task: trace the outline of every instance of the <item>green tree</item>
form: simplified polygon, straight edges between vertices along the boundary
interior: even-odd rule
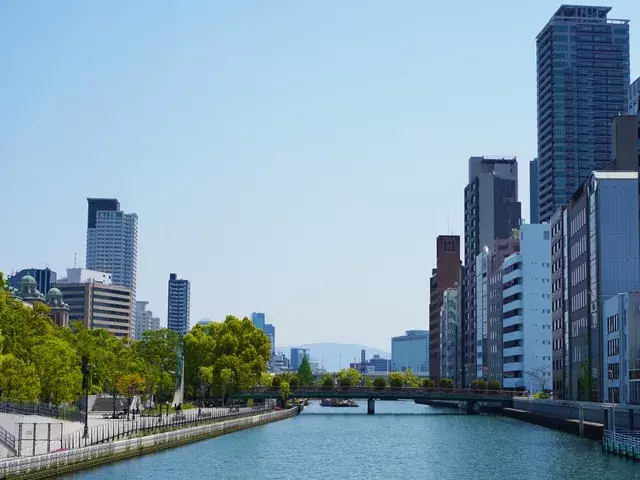
[[[335,381],[333,375],[330,373],[327,372],[323,373],[319,381],[320,385],[324,387],[334,387],[335,385]]]
[[[393,372],[388,375],[388,379],[390,387],[394,389],[398,389],[401,388],[404,384],[405,379],[403,374],[399,372]]]
[[[501,390],[501,385],[499,381],[495,380],[491,380],[488,384],[488,389],[491,390]]]
[[[376,377],[373,381],[373,386],[375,389],[382,390],[386,388],[386,384],[387,384],[386,380],[382,377]]]
[[[455,388],[454,387],[454,383],[452,379],[446,378],[441,378],[439,384],[440,384],[440,388],[447,389]]]
[[[361,379],[361,375],[356,369],[350,368],[346,368],[341,370],[338,374],[337,379],[338,385],[344,388],[352,386],[356,386],[360,383]]]
[[[260,385],[268,387],[268,386],[272,386],[272,382],[274,377],[274,375],[268,372],[263,372],[261,375]]]
[[[281,378],[279,375],[274,375],[271,382],[271,386],[275,388],[279,388],[281,384],[282,379]]]
[[[431,389],[435,388],[435,384],[436,385],[434,380],[430,378],[425,378],[422,383],[422,387],[426,389]]]
[[[285,405],[286,407],[286,403],[288,398],[291,393],[291,388],[288,382],[284,381],[282,381],[280,385],[280,393],[282,398]]]
[[[364,382],[365,380],[365,387],[369,388],[373,387],[373,379],[372,379],[369,377],[365,377]]]
[[[135,343],[135,353],[143,365],[142,372],[146,380],[146,387],[149,394],[154,394],[157,390],[164,372],[176,372],[178,367],[178,358],[180,346],[180,340],[179,335],[175,332],[165,328],[155,331],[145,331],[139,341]],[[201,372],[198,368],[198,387],[201,387]],[[165,394],[170,392],[163,390]]]
[[[297,375],[299,379],[301,386],[309,386],[313,385],[314,381],[314,375],[313,375],[309,359],[307,355],[304,355],[299,367]]]
[[[232,370],[228,368],[225,368],[220,371],[219,376],[219,382],[220,389],[222,393],[222,403],[223,407],[225,402],[224,403],[225,395],[227,394],[229,386],[232,382],[233,374]]]
[[[208,390],[213,383],[213,367],[210,366],[208,367],[201,366],[199,374],[201,400],[201,406],[204,407],[204,398]]]
[[[0,361],[0,389],[3,399],[7,399],[21,401],[37,401],[40,395],[41,388],[40,379],[33,364],[27,364],[22,360],[17,358],[12,354],[3,355]]]
[[[412,387],[415,388],[419,387],[422,383],[420,379],[412,373],[412,369],[408,368],[405,373],[404,378],[404,385],[408,387]]]
[[[54,337],[48,337],[39,345],[32,347],[31,351],[35,367],[41,383],[41,399],[45,402],[56,404],[74,402],[82,390],[82,376],[80,366],[80,360],[73,349],[61,339]]]

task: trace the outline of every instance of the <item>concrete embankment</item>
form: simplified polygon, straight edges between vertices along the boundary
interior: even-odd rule
[[[554,400],[514,399],[513,408],[503,408],[503,415],[510,417],[577,435],[581,434],[580,424],[582,419],[583,436],[596,440],[602,440],[605,429],[610,428],[615,424],[617,428],[631,430],[640,427],[640,406],[616,405],[614,410],[613,405],[600,403]]]
[[[296,407],[291,409],[266,413],[210,424],[125,440],[117,441],[104,444],[24,458],[13,459],[0,462],[0,479],[22,479],[27,480],[53,477],[67,472],[89,468],[116,461],[182,445],[257,426],[296,416],[300,410]]]

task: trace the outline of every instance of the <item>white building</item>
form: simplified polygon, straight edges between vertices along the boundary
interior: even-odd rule
[[[137,267],[137,232],[138,218],[136,214],[127,214],[120,210],[120,205],[117,199],[88,198],[88,212],[86,258],[86,268],[111,273],[113,285],[126,286],[132,291],[133,306],[135,306]],[[135,307],[133,307],[132,316],[132,329],[135,333]]]
[[[140,339],[145,331],[155,331],[160,329],[160,320],[158,317],[154,317],[152,311],[146,309],[149,302],[147,301],[136,301],[136,338]]]
[[[429,330],[408,330],[404,336],[392,337],[392,371],[404,372],[410,369],[415,375],[429,375]]]
[[[443,305],[441,309],[440,322],[440,377],[452,379],[456,384],[460,384],[461,366],[459,354],[458,354],[460,342],[460,286],[447,288],[443,293]]]
[[[610,298],[603,303],[603,342],[602,346],[603,356],[602,370],[606,373],[603,376],[603,400],[609,403],[612,399],[615,403],[634,404],[640,404],[640,291],[621,293]]]
[[[502,265],[503,285],[503,387],[508,389],[517,388],[525,388],[533,393],[551,387],[552,326],[551,317],[551,269],[550,226],[546,224],[523,224],[520,230],[520,251],[506,258]]]
[[[58,279],[55,283],[97,283],[107,285],[112,285],[112,274],[83,268],[68,268],[66,271],[68,275],[64,278]]]

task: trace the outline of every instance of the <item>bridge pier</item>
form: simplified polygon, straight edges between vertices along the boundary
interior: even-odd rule
[[[475,414],[479,414],[479,406],[477,402],[468,400],[466,403],[466,406],[467,414],[473,415]]]
[[[370,398],[368,399],[367,408],[367,412],[370,416],[371,415],[375,414],[375,400],[374,398]]]

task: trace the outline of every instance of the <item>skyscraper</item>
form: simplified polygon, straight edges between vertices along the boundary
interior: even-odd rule
[[[265,324],[264,327],[264,331],[267,336],[269,339],[271,346],[271,356],[275,355],[275,326],[272,324]]]
[[[265,325],[265,314],[260,312],[253,312],[251,315],[251,319],[254,326],[260,330],[264,331]]]
[[[136,301],[136,338],[141,338],[145,331],[152,331],[159,330],[160,326],[159,318],[153,316],[153,312],[146,309],[149,302],[147,301]]]
[[[538,200],[539,190],[539,164],[537,158],[529,162],[529,176],[530,198],[530,216],[529,223],[539,223],[539,204]]]
[[[183,279],[178,279],[176,273],[171,273],[168,283],[168,329],[176,332],[181,335],[186,334],[190,328],[190,281]]]
[[[469,182],[465,189],[465,264],[463,269],[462,308],[461,362],[463,385],[468,385],[476,376],[477,355],[476,332],[477,326],[476,257],[484,247],[493,245],[495,239],[510,238],[513,230],[519,227],[521,216],[521,206],[518,200],[517,161],[515,157],[482,156],[469,158]]]
[[[611,7],[562,5],[537,36],[538,155],[539,163],[539,221],[548,222],[556,209],[568,203],[572,195],[594,170],[601,170],[609,161],[612,153],[610,143],[611,121],[615,115],[626,113],[629,109],[628,100],[630,82],[629,29],[628,20],[607,19]]]
[[[438,382],[441,370],[440,364],[441,356],[440,348],[441,340],[441,333],[440,325],[444,291],[459,283],[461,266],[460,253],[460,236],[454,235],[438,235],[436,242],[436,267],[432,272],[430,284],[429,325],[430,339],[430,374]]]
[[[117,199],[106,199],[88,198],[88,210],[86,256],[86,268],[94,270],[110,273],[112,277],[112,284],[127,287],[131,290],[132,298],[132,335],[135,335],[135,305],[137,266],[137,228],[138,218],[136,214],[126,214],[120,210],[120,205]]]

